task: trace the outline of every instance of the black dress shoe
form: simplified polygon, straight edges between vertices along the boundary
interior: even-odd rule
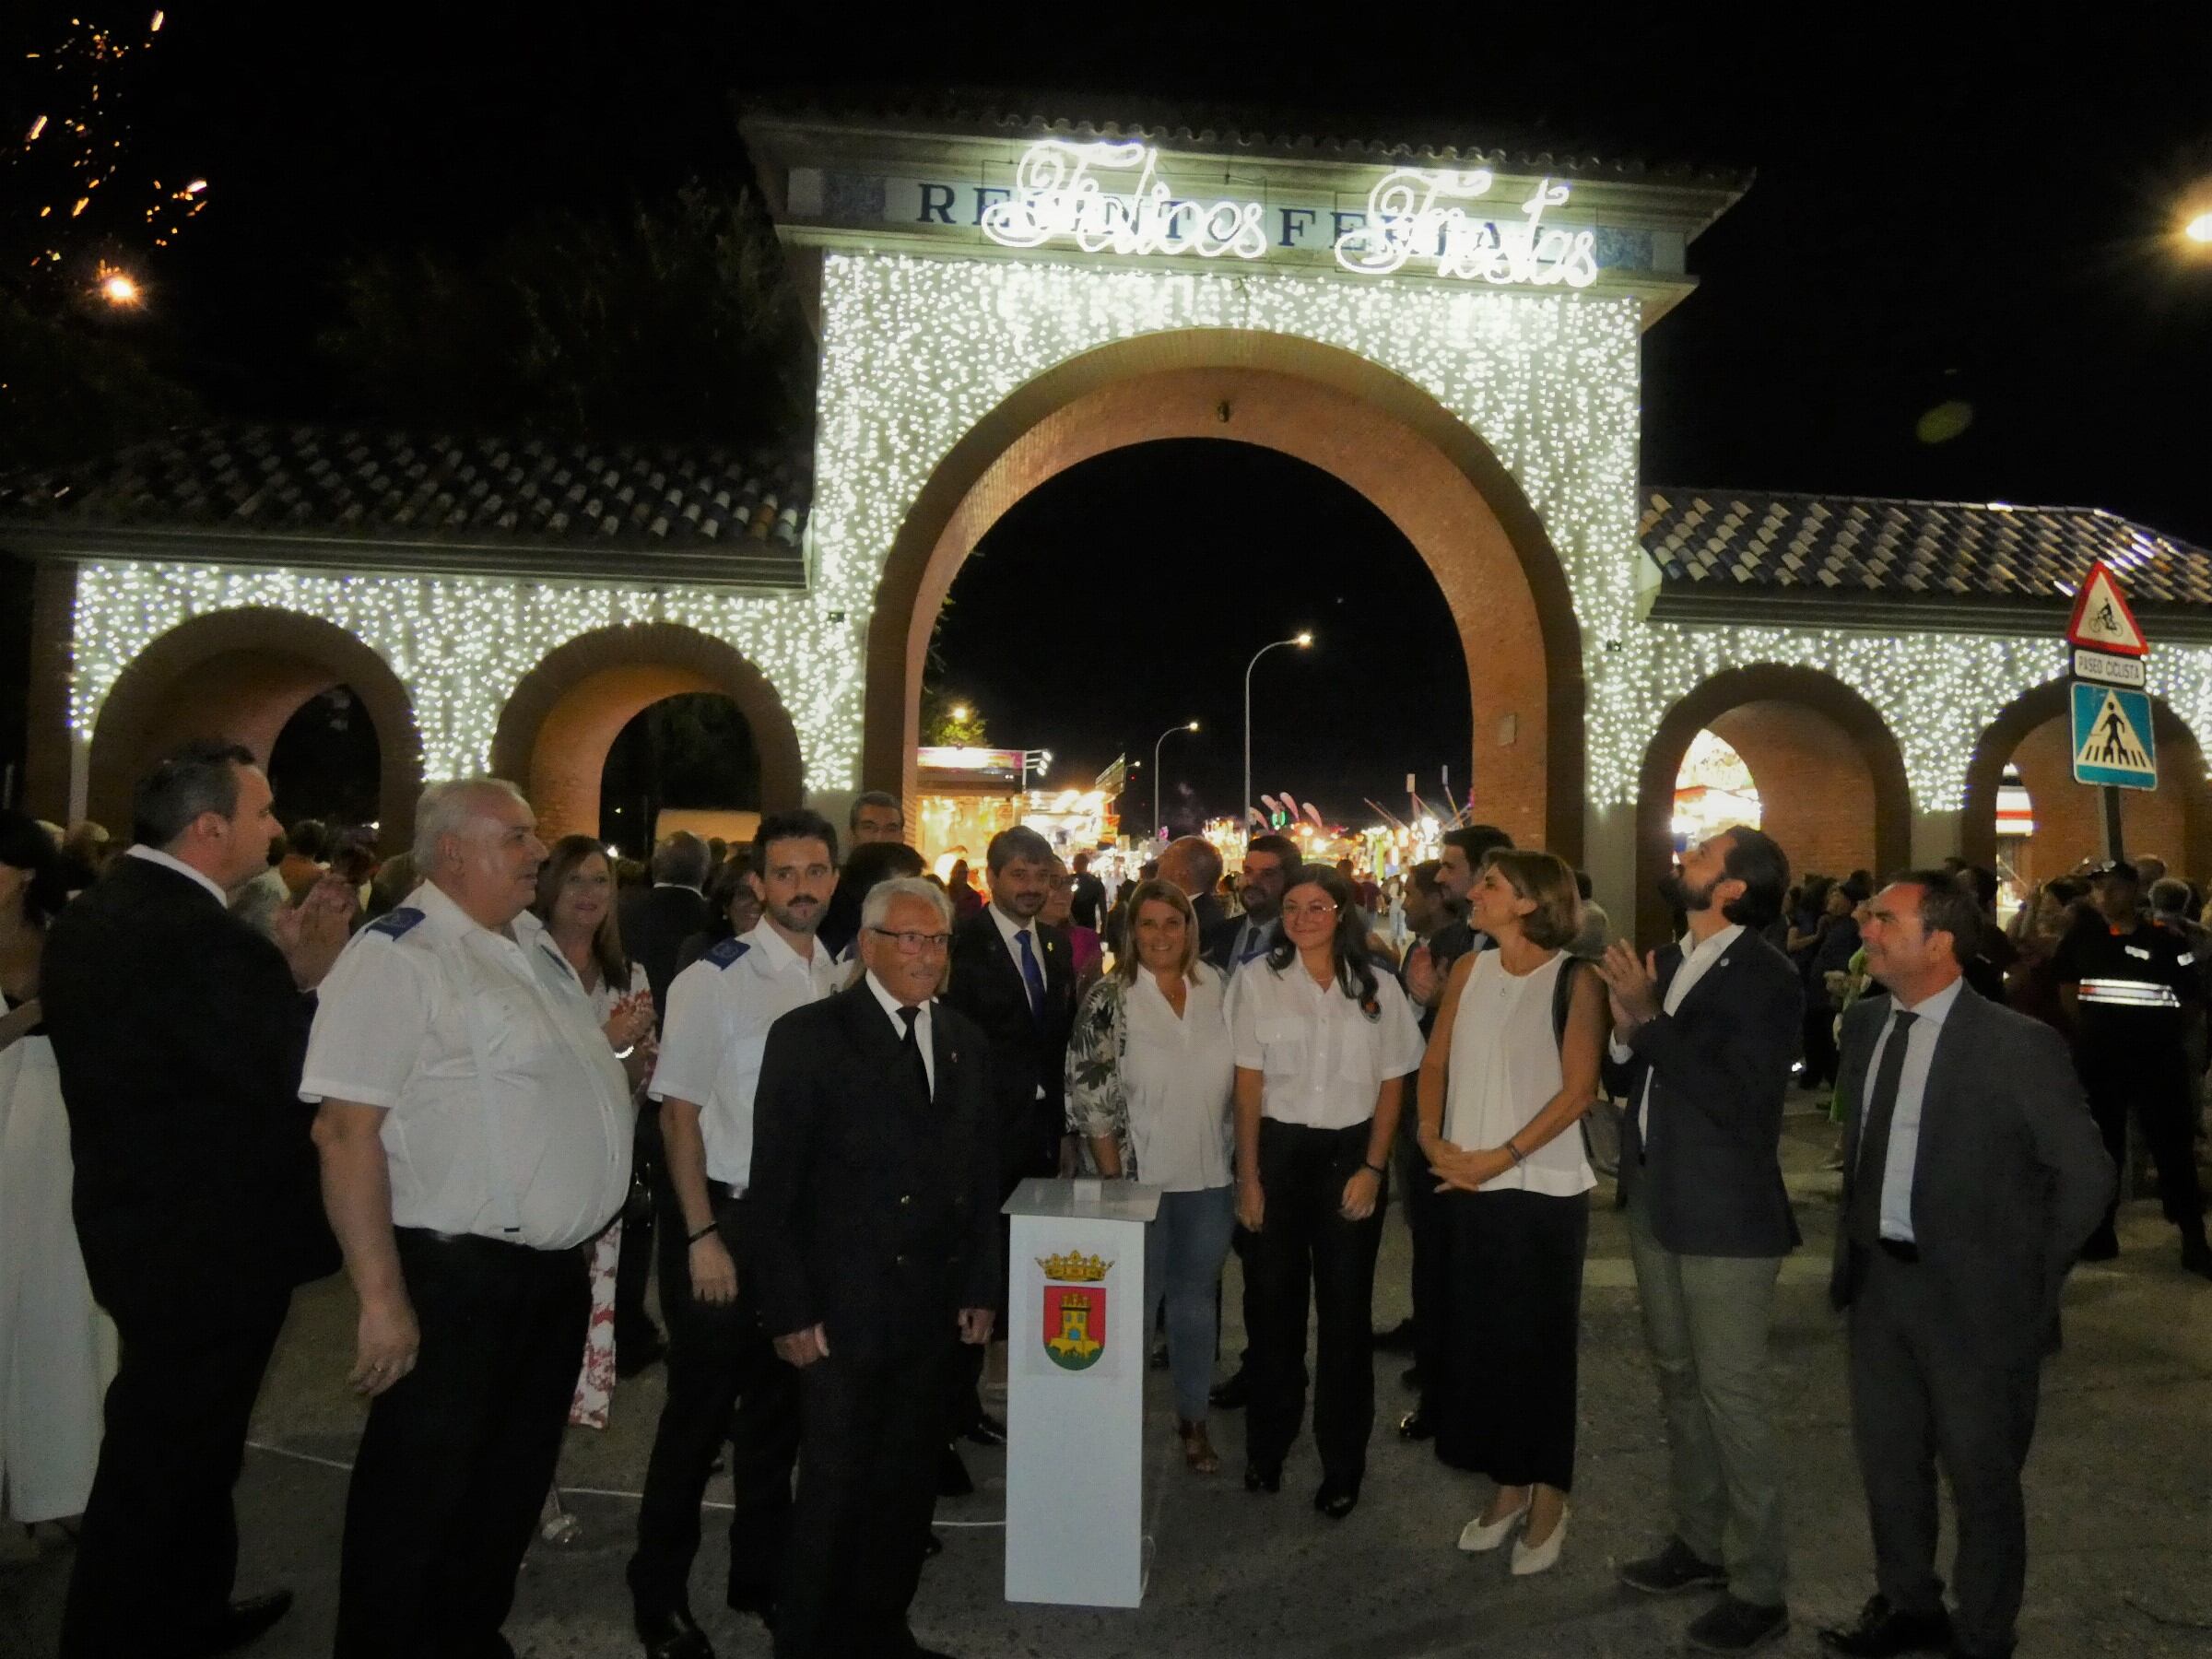
[[[1243,1486],[1248,1492],[1271,1494],[1280,1492],[1281,1468],[1265,1469],[1249,1463],[1244,1470]]]
[[[1647,1594],[1667,1596],[1699,1589],[1725,1586],[1728,1579],[1724,1566],[1700,1559],[1678,1536],[1674,1536],[1659,1554],[1622,1564],[1617,1570],[1617,1578],[1627,1586]]]
[[[180,1650],[184,1659],[207,1659],[234,1651],[257,1639],[285,1617],[293,1606],[293,1593],[283,1589],[230,1603],[214,1623],[192,1636]]]
[[[710,1641],[687,1610],[677,1608],[651,1613],[638,1612],[633,1624],[648,1659],[713,1659],[713,1651]]]
[[[963,1430],[964,1438],[980,1446],[1004,1446],[1007,1441],[1005,1422],[986,1412],[979,1412],[973,1421]]]
[[[943,1554],[945,1546],[942,1537],[933,1529],[926,1534],[924,1553],[924,1561]]]
[[[1690,1624],[1686,1632],[1687,1645],[1695,1652],[1725,1654],[1747,1653],[1783,1637],[1790,1629],[1786,1605],[1758,1606],[1724,1594],[1720,1600]]]
[[[1399,1381],[1403,1388],[1418,1394],[1424,1390],[1425,1382],[1418,1364],[1409,1367],[1401,1373]]]
[[[1393,1327],[1372,1333],[1372,1347],[1378,1350],[1388,1352],[1410,1352],[1414,1348],[1416,1335],[1415,1321],[1408,1315]]]
[[[1226,1410],[1241,1409],[1248,1404],[1250,1389],[1248,1372],[1241,1368],[1236,1373],[1212,1388],[1209,1393],[1210,1404],[1217,1408]]]
[[[936,1492],[940,1498],[954,1498],[971,1495],[975,1489],[973,1483],[958,1451],[948,1443],[942,1453],[937,1479]]]
[[[1401,1439],[1411,1441],[1422,1441],[1434,1438],[1435,1427],[1424,1405],[1402,1415],[1397,1424],[1397,1433]]]
[[[775,1593],[772,1585],[747,1585],[732,1584],[725,1594],[725,1605],[733,1611],[756,1617],[771,1630],[775,1622]]]
[[[1358,1486],[1324,1480],[1316,1492],[1312,1501],[1316,1511],[1332,1519],[1341,1520],[1348,1515],[1358,1504],[1359,1494]]]
[[[2119,1253],[2119,1245],[2115,1235],[2110,1229],[2100,1229],[2082,1245],[2077,1256],[2083,1262],[2101,1262],[2115,1259]]]
[[[1889,1659],[1900,1654],[1944,1652],[1951,1643],[1949,1614],[1939,1605],[1933,1612],[1911,1613],[1895,1608],[1878,1593],[1865,1604],[1856,1623],[1849,1628],[1822,1629],[1818,1635],[1823,1648],[1846,1659]]]
[[[2183,1239],[2181,1255],[2182,1265],[2184,1271],[2206,1278],[2212,1278],[2212,1246],[2203,1235]]]

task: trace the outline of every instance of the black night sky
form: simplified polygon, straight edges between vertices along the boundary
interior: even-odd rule
[[[209,208],[158,268],[139,342],[218,414],[331,420],[352,415],[316,347],[339,313],[336,277],[344,259],[429,247],[464,254],[549,207],[614,212],[694,178],[744,179],[733,108],[810,90],[846,105],[956,84],[1050,113],[1260,112],[1278,130],[1393,134],[1757,169],[1749,194],[1689,252],[1703,288],[1645,336],[1642,477],[1651,482],[2103,506],[2212,547],[2205,411],[2212,367],[2212,260],[2184,265],[2165,235],[2175,200],[2212,173],[2211,29],[2199,7],[1973,9],[1987,27],[1936,26],[1920,12],[1828,11],[1833,27],[1777,33],[1775,9],[1667,8],[1664,20],[1618,24],[1607,7],[1521,15],[1398,7],[1271,26],[1247,6],[1088,24],[1086,9],[934,8],[922,22],[713,4],[268,7],[177,0],[140,107],[141,142],[213,183]],[[1257,783],[1310,793],[1339,818],[1467,752],[1465,678],[1425,570],[1373,511],[1332,480],[1274,454],[1214,444],[1141,446],[1087,465],[1021,503],[960,578],[942,640],[947,686],[977,702],[997,742],[1051,747],[1084,777],[1123,750],[1147,762],[1124,821],[1148,821],[1150,746],[1163,727],[1196,715],[1206,732],[1168,741],[1170,809],[1233,802],[1242,664],[1258,644],[1311,625],[1324,649],[1264,664]],[[1947,402],[1971,410],[1965,430],[1937,444],[1915,435],[1921,416]]]

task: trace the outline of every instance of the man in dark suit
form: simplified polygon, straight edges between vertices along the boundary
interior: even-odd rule
[[[1087,851],[1078,851],[1072,856],[1071,866],[1073,871],[1071,917],[1075,924],[1097,931],[1102,926],[1106,907],[1106,892],[1103,881],[1091,871],[1091,854]]]
[[[1200,928],[1200,958],[1226,975],[1265,950],[1272,942],[1288,883],[1301,863],[1298,847],[1286,837],[1271,833],[1254,837],[1248,844],[1236,885],[1241,914],[1219,919]]]
[[[1160,853],[1158,876],[1176,885],[1191,899],[1202,938],[1206,929],[1218,925],[1228,913],[1218,891],[1224,865],[1219,851],[1202,836],[1193,834],[1175,838]]]
[[[941,892],[917,878],[882,883],[866,899],[858,948],[866,973],[851,990],[782,1016],[769,1031],[755,1108],[755,1140],[746,1226],[762,1317],[781,1358],[800,1371],[803,1426],[798,1486],[773,1632],[777,1659],[843,1659],[843,1655],[923,1655],[906,1622],[926,1540],[944,1392],[961,1344],[977,1352],[990,1337],[1004,1281],[999,1239],[1000,1135],[986,1038],[956,1010],[935,1001],[949,938],[950,908]]]
[[[2026,1527],[2020,1477],[2035,1425],[2041,1359],[2058,1345],[2058,1311],[2065,1273],[2100,1218],[2117,1181],[2062,1039],[2046,1025],[1979,998],[1960,977],[1982,923],[1974,900],[1942,871],[1912,871],[1876,893],[1863,931],[1869,972],[1888,993],[1865,998],[1845,1014],[1837,1097],[1845,1108],[1844,1177],[1830,1288],[1835,1306],[1848,1309],[1853,1429],[1874,1538],[1878,1589],[1853,1627],[1820,1632],[1830,1651],[1857,1659],[1940,1649],[1971,1659],[2010,1654],[2026,1572]],[[1938,1459],[1957,1504],[1956,1618],[1947,1614],[1936,1566]]]
[[[1048,841],[1036,830],[1018,826],[996,833],[986,851],[992,901],[954,929],[947,1003],[980,1028],[989,1046],[1000,1136],[1000,1199],[1007,1197],[1024,1178],[1060,1174],[1065,1131],[1065,1057],[1076,1009],[1071,948],[1064,929],[1037,921],[1047,897],[1055,857]],[[982,1410],[975,1389],[984,1353],[978,1347],[952,1388],[948,1429],[986,1444],[1003,1441],[1003,1433]],[[950,1456],[944,1465],[947,1495],[959,1495],[966,1481]]]
[[[1663,888],[1688,922],[1683,939],[1641,962],[1631,946],[1615,941],[1598,966],[1608,986],[1615,1028],[1605,1071],[1607,1088],[1627,1100],[1619,1170],[1646,1338],[1659,1385],[1670,1453],[1672,1535],[1658,1554],[1618,1568],[1622,1582],[1646,1594],[1671,1594],[1724,1584],[1726,1592],[1688,1627],[1690,1645],[1701,1652],[1741,1653],[1778,1639],[1787,1631],[1782,1478],[1769,1381],[1768,1335],[1782,1259],[1801,1241],[1785,1190],[1778,1154],[1784,1097],[1803,1016],[1803,986],[1794,964],[1759,935],[1783,908],[1789,865],[1781,847],[1758,830],[1735,827],[1688,849]]]
[[[679,949],[686,939],[709,928],[714,912],[703,890],[712,859],[709,842],[689,831],[677,831],[659,843],[651,859],[652,887],[623,890],[617,904],[622,947],[645,971],[656,1012],[665,1018]],[[639,1201],[625,1206],[616,1288],[615,1335],[618,1376],[636,1375],[665,1355],[665,1341],[645,1309],[657,1209],[673,1207],[676,1199],[666,1184],[659,1101],[647,1095],[640,1100],[633,1142],[634,1192],[653,1194],[653,1202]]]
[[[252,1407],[295,1286],[335,1271],[339,1256],[322,1215],[312,1117],[296,1094],[318,984],[344,945],[353,900],[342,883],[316,884],[301,906],[278,912],[273,941],[229,914],[227,896],[262,873],[276,826],[268,782],[246,749],[211,741],[188,746],[156,768],[134,791],[134,847],[53,922],[42,962],[42,1002],[71,1124],[76,1222],[92,1291],[121,1334],[121,1366],[106,1397],[105,1433],[67,1595],[61,1650],[65,1659],[221,1653],[250,1641],[288,1610],[289,1591],[231,1602],[238,1543],[232,1495]]]

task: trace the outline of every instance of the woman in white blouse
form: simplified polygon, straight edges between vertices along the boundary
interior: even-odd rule
[[[1247,1490],[1274,1493],[1304,1411],[1309,1284],[1318,1325],[1313,1435],[1324,1473],[1313,1504],[1334,1519],[1348,1514],[1359,1500],[1372,1419],[1371,1295],[1382,1215],[1384,1169],[1400,1110],[1403,1079],[1419,1065],[1422,1049],[1418,1022],[1397,982],[1369,959],[1365,922],[1349,882],[1334,870],[1308,865],[1293,873],[1283,900],[1279,937],[1266,956],[1238,970],[1230,996],[1235,1063],[1237,1218],[1252,1235],[1246,1253],[1248,1345]]]
[[[633,1092],[651,1075],[655,1013],[644,967],[628,957],[620,939],[614,897],[614,871],[603,847],[588,836],[571,835],[556,841],[540,871],[535,912],[547,924],[547,937],[591,999],[596,1019],[625,1066]],[[592,1303],[582,1365],[570,1415],[571,1424],[605,1429],[615,1382],[614,1305],[623,1227],[618,1215],[593,1244],[591,1270]],[[581,1527],[562,1506],[557,1486],[548,1495],[540,1530],[549,1542],[572,1543],[581,1537]]]
[[[1511,1571],[1524,1576],[1555,1565],[1564,1540],[1574,1453],[1581,1289],[1593,1175],[1575,1125],[1596,1098],[1606,1020],[1605,990],[1594,970],[1565,953],[1580,927],[1580,902],[1572,869],[1548,853],[1501,851],[1488,861],[1470,893],[1468,923],[1495,940],[1498,948],[1463,957],[1453,968],[1418,1084],[1420,1147],[1445,1190],[1452,1312],[1436,1449],[1445,1463],[1488,1476],[1498,1487],[1488,1509],[1461,1531],[1460,1549],[1491,1551],[1514,1535]]]
[[[1198,929],[1191,900],[1174,885],[1155,879],[1141,884],[1132,900],[1132,948],[1085,995],[1070,1039],[1065,1065],[1068,1126],[1088,1138],[1104,1177],[1126,1177],[1162,1189],[1159,1213],[1147,1231],[1145,1326],[1149,1331],[1164,1299],[1178,1429],[1187,1464],[1199,1473],[1214,1474],[1220,1465],[1207,1436],[1206,1418],[1217,1344],[1217,1291],[1233,1226],[1230,1115],[1234,1070],[1221,973],[1198,960]]]

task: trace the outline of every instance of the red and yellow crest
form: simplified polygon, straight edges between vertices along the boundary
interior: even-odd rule
[[[1102,1282],[1112,1263],[1079,1252],[1038,1259],[1048,1281],[1044,1287],[1041,1334],[1045,1352],[1055,1365],[1068,1371],[1083,1371],[1094,1365],[1104,1351],[1107,1334],[1107,1286]]]

